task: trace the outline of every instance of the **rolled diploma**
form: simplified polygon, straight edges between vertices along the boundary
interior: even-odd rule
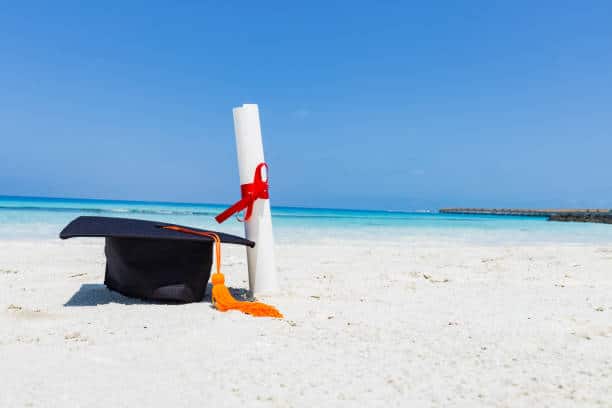
[[[252,216],[245,224],[245,233],[246,239],[256,242],[255,248],[247,248],[248,269],[250,290],[254,294],[264,295],[278,292],[278,281],[274,253],[274,243],[270,205],[270,199],[259,199],[254,202]],[[241,107],[237,107],[233,109],[236,142],[240,180],[241,184],[252,183],[257,165],[265,161],[264,156],[258,108],[258,104],[245,104]],[[268,175],[264,173],[262,179],[267,180]]]

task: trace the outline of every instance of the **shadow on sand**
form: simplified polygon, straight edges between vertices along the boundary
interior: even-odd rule
[[[142,304],[156,304],[179,305],[183,303],[171,302],[164,302],[152,301],[128,297],[109,289],[104,284],[82,284],[78,291],[72,295],[72,297],[63,305],[67,307],[96,306],[114,303],[127,305]],[[229,288],[232,295],[238,300],[253,300],[248,290],[239,288]],[[212,285],[208,284],[205,297],[202,302],[211,303],[211,297]]]

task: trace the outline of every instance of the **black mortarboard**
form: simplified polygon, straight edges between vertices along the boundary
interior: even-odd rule
[[[166,223],[122,218],[84,216],[75,219],[60,232],[60,238],[65,239],[75,237],[105,237],[106,270],[104,283],[109,288],[128,296],[154,300],[188,302],[200,301],[204,296],[212,265],[212,252],[214,241],[211,237],[196,235],[166,228],[173,227],[187,231],[206,233],[210,231],[178,226]],[[214,232],[223,242],[253,247],[256,243],[233,235]]]

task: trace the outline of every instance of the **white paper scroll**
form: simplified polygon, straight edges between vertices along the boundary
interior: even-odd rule
[[[249,282],[251,293],[260,295],[272,294],[278,291],[278,280],[274,254],[274,244],[270,203],[270,199],[259,199],[254,202],[252,217],[245,224],[245,233],[246,239],[256,242],[255,248],[247,248]],[[258,104],[245,104],[241,107],[237,107],[233,109],[234,122],[240,180],[241,184],[252,183],[257,165],[265,161],[264,155],[258,108]],[[264,180],[267,180],[267,174],[264,173]]]

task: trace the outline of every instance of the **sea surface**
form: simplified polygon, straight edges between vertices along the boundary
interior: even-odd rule
[[[612,225],[597,224],[549,222],[540,217],[465,215],[440,214],[436,212],[403,212],[281,207],[272,207],[275,238],[280,243],[289,243],[299,241],[320,241],[340,239],[382,241],[404,243],[429,241],[491,243],[524,244],[539,243],[612,244]],[[213,217],[224,209],[225,205],[159,202],[0,196],[0,239],[55,239],[63,227],[73,219],[82,215],[110,216],[154,220],[243,235],[243,224],[232,218],[219,226]]]

